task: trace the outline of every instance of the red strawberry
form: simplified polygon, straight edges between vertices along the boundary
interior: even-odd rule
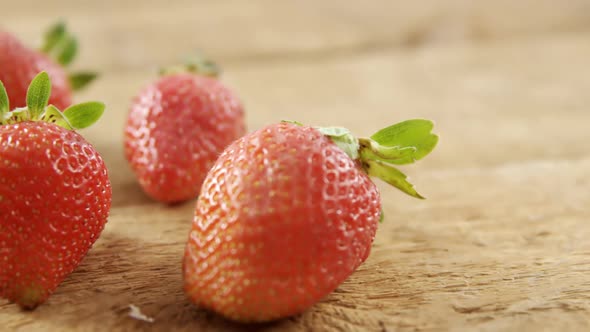
[[[46,107],[51,87],[48,75],[42,72],[32,82],[27,95],[27,107],[9,112],[8,100],[4,86],[0,83],[0,212],[0,293],[0,297],[13,301],[25,308],[33,308],[44,302],[69,273],[76,268],[100,234],[107,220],[111,202],[111,187],[104,162],[92,145],[72,129],[85,127],[97,120],[104,110],[104,104],[93,102],[71,106],[62,113],[53,106]]]
[[[142,90],[132,103],[129,114],[125,131],[125,150],[126,156],[144,191],[156,200],[172,203],[187,200],[197,196],[206,174],[223,149],[233,141],[245,133],[244,114],[243,108],[237,97],[217,79],[199,74],[212,68],[205,67],[190,68],[169,72]]]
[[[430,133],[433,123],[425,120],[410,120],[381,130],[369,139],[356,139],[344,128],[314,128],[288,123],[272,125],[243,137],[226,148],[208,174],[197,202],[194,219],[184,257],[184,288],[190,299],[198,305],[215,311],[231,319],[245,322],[274,320],[301,312],[334,290],[368,257],[381,213],[380,194],[368,175],[377,176],[414,197],[422,198],[406,180],[404,175],[390,164],[410,163],[425,156],[435,147],[438,137]]]
[[[75,58],[77,47],[77,42],[66,30],[64,24],[59,23],[46,34],[45,44],[41,50],[30,49],[21,43],[17,38],[5,31],[0,31],[0,79],[4,84],[13,107],[26,107],[26,93],[30,82],[40,71],[47,71],[52,81],[53,87],[49,103],[60,109],[64,109],[72,104],[72,90],[80,89],[97,76],[92,73],[80,73],[69,75],[64,68]],[[57,55],[55,60],[49,56],[53,54]]]

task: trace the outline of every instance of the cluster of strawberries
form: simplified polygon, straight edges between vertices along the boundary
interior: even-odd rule
[[[161,77],[141,91],[132,102],[125,131],[125,154],[143,190],[155,200],[168,203],[180,202],[198,197],[182,268],[186,293],[194,303],[234,320],[245,322],[274,320],[302,312],[338,287],[368,256],[382,212],[379,192],[368,176],[375,176],[417,198],[422,198],[394,165],[410,164],[426,156],[436,145],[438,137],[431,133],[432,123],[426,120],[410,120],[382,129],[369,138],[357,138],[344,128],[307,126],[294,122],[283,122],[246,134],[243,108],[238,98],[216,78],[217,68],[207,60],[197,59],[183,66],[164,71]],[[44,302],[69,273],[74,270],[97,239],[106,224],[111,204],[111,186],[106,168],[100,153],[75,130],[91,126],[102,114],[106,106],[98,101],[71,105],[72,91],[84,86],[96,76],[92,73],[67,74],[64,68],[75,56],[77,43],[61,23],[48,31],[42,50],[31,50],[7,32],[0,32],[0,296],[31,310]]]

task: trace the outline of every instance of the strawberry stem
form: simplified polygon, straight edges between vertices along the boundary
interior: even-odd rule
[[[428,120],[416,119],[406,121],[384,128],[368,138],[355,138],[348,129],[337,127],[321,127],[315,128],[328,137],[352,159],[359,162],[363,169],[368,175],[376,177],[397,188],[403,192],[415,198],[424,199],[407,179],[406,175],[393,166],[412,163],[424,157],[432,151],[438,142],[438,136],[431,133],[434,124]]]
[[[179,65],[162,68],[160,71],[160,76],[170,75],[174,75],[182,73],[190,73],[209,77],[218,78],[221,74],[221,69],[215,62],[200,54],[198,54],[187,59],[184,63]]]

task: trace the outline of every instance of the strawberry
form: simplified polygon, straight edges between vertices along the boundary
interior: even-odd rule
[[[48,73],[42,72],[32,80],[26,98],[28,106],[10,111],[6,90],[0,81],[0,212],[0,293],[1,297],[17,303],[22,307],[31,309],[44,302],[57,287],[78,265],[100,234],[107,220],[111,202],[111,188],[105,165],[101,157],[91,144],[73,130],[86,127],[98,119],[104,110],[104,104],[92,102],[72,106],[62,112],[53,106],[47,106],[51,89]]]
[[[143,89],[131,104],[125,131],[125,154],[144,191],[155,200],[168,203],[173,203],[195,198],[208,171],[223,149],[233,141],[245,133],[244,113],[242,105],[235,94],[214,77],[217,73],[216,68],[210,63],[202,61],[163,72],[163,76]]]
[[[0,79],[4,84],[13,107],[24,107],[26,103],[26,93],[30,82],[40,71],[47,71],[52,81],[52,91],[49,103],[60,109],[64,109],[72,104],[72,90],[77,90],[82,88],[95,78],[96,74],[88,72],[75,73],[70,75],[65,71],[65,67],[72,62],[75,57],[78,45],[76,39],[67,32],[64,23],[58,23],[47,32],[44,45],[40,50],[30,49],[21,43],[16,37],[5,31],[0,31]],[[52,59],[51,55],[55,55],[56,59]]]
[[[425,120],[410,120],[384,129],[369,138],[356,139],[348,130],[341,128],[315,128],[292,123],[274,124],[243,137],[226,148],[207,175],[197,202],[192,228],[185,252],[183,267],[185,292],[194,303],[241,322],[258,322],[272,320],[300,313],[330,293],[350,275],[368,256],[381,214],[380,193],[368,176],[376,176],[414,197],[421,198],[403,174],[391,165],[412,163],[428,154],[438,142],[438,136],[431,134],[432,122]]]

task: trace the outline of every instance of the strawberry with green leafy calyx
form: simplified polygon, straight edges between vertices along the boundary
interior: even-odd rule
[[[75,130],[88,127],[99,119],[104,110],[104,103],[90,102],[71,106],[62,111],[52,105],[46,105],[50,99],[51,83],[47,73],[42,72],[33,79],[26,95],[26,107],[10,109],[9,98],[4,85],[0,81],[0,212],[0,296],[14,302],[25,308],[32,309],[47,300],[64,278],[75,269],[99,236],[106,223],[111,203],[111,187],[106,167],[99,153]]]
[[[219,69],[213,62],[200,58],[195,58],[183,65],[163,69],[160,77],[140,91],[131,104],[125,129],[125,155],[142,189],[153,199],[167,203],[176,203],[196,198],[206,174],[223,149],[246,132],[243,106],[237,95],[218,79]]]
[[[380,195],[370,176],[378,177],[415,198],[423,198],[407,180],[406,176],[394,166],[412,163],[431,153],[439,138],[431,132],[433,125],[429,120],[416,119],[403,122],[380,130],[369,138],[357,138],[344,128],[317,128],[294,123],[282,123],[271,125],[242,137],[227,147],[210,170],[203,184],[196,206],[192,227],[186,248],[183,267],[185,292],[194,303],[231,319],[243,322],[259,322],[277,319],[300,313],[333,291],[368,257],[379,221],[382,216]]]

